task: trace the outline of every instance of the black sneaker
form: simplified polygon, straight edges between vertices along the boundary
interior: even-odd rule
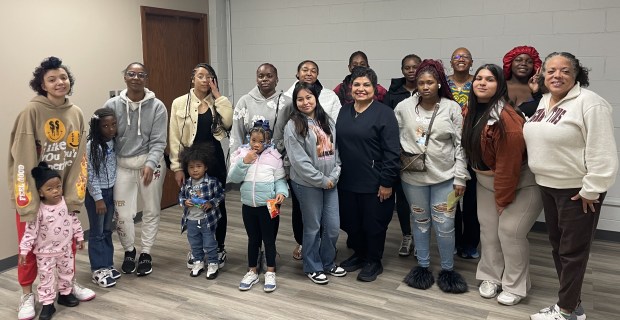
[[[72,292],[71,294],[65,295],[60,294],[58,298],[58,304],[63,305],[69,307],[74,307],[78,305],[79,305],[79,301]]]
[[[136,271],[136,265],[135,261],[136,255],[136,250],[134,247],[133,251],[125,251],[124,258],[124,260],[121,268],[122,272],[126,274],[130,274]]]
[[[146,253],[141,253],[141,254],[138,261],[137,272],[136,271],[137,276],[145,276],[151,273],[152,271],[152,258],[150,254]]]
[[[53,303],[48,305],[43,305],[43,307],[38,319],[45,320],[53,319],[52,318],[52,317],[56,310],[54,305]]]
[[[341,267],[347,272],[352,272],[357,270],[363,267],[364,265],[364,260],[356,254],[354,254],[348,258],[341,263],[340,266]]]
[[[223,268],[225,265],[227,258],[227,254],[226,250],[222,248],[218,248],[218,253],[217,251],[218,257],[218,268]]]
[[[377,261],[378,262],[370,262],[365,265],[360,272],[357,277],[357,280],[367,282],[371,282],[375,280],[376,280],[377,276],[383,272],[383,268],[381,262]]]

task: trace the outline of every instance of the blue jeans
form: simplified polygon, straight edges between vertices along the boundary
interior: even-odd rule
[[[303,248],[302,252],[303,256],[303,268],[306,273],[329,270],[335,265],[336,243],[338,239],[340,226],[338,196],[337,188],[326,189],[304,186],[293,181],[290,182],[292,186],[300,204],[303,223]]]
[[[454,261],[453,257],[455,245],[455,226],[454,222],[456,206],[450,210],[446,210],[447,199],[448,195],[453,189],[453,179],[448,180],[437,184],[425,186],[418,186],[402,183],[403,189],[411,208],[412,233],[414,238],[416,256],[421,267],[428,267],[430,264],[430,252],[431,226],[435,230],[438,248],[440,253],[441,269],[452,271],[454,266]]]
[[[218,244],[215,238],[215,232],[209,229],[206,224],[206,218],[199,220],[187,220],[187,236],[191,249],[194,261],[204,261],[206,251],[207,255],[207,263],[218,263],[218,257],[217,252]]]
[[[113,224],[112,222],[115,210],[113,196],[113,188],[102,189],[103,200],[106,206],[106,213],[102,215],[97,214],[96,209],[95,201],[88,191],[85,200],[85,205],[88,215],[90,228],[88,240],[88,251],[91,268],[91,271],[113,267],[113,259],[114,249],[112,239]]]

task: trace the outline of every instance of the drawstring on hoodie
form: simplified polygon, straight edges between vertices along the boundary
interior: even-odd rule
[[[141,109],[142,101],[137,102],[138,104],[138,124],[137,122],[138,128],[138,136],[141,136]],[[125,101],[126,106],[127,120],[128,124],[127,122],[128,127],[130,127],[130,121],[131,123],[130,116],[130,109],[129,104],[130,106],[130,101],[128,97]]]

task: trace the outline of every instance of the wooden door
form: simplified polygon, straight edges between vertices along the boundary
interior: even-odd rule
[[[188,93],[190,86],[191,71],[196,64],[203,62],[208,62],[207,14],[178,11],[141,6],[142,24],[143,56],[145,65],[149,71],[149,80],[147,85],[164,104],[168,110],[169,118],[172,102],[175,98]],[[179,189],[174,179],[174,173],[168,170],[164,184],[161,205],[163,209],[177,204],[178,194]],[[167,146],[166,155],[170,151]]]

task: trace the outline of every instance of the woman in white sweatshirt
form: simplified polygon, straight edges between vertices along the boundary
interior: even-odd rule
[[[529,318],[533,320],[560,319],[585,319],[580,297],[582,285],[593,238],[600,215],[601,207],[607,191],[614,183],[618,167],[618,162],[611,105],[597,94],[584,88],[588,86],[588,72],[574,55],[564,52],[554,52],[547,56],[543,65],[544,86],[548,89],[534,114],[524,126],[523,132],[528,152],[528,163],[541,190],[546,222],[554,260],[560,283],[558,303],[543,309]]]

